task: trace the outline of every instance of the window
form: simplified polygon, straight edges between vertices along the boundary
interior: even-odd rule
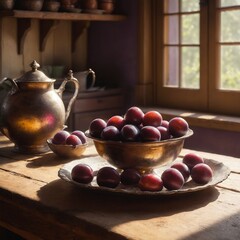
[[[240,8],[240,0],[168,0],[160,1],[154,0],[152,11],[156,10],[153,21],[154,29],[154,44],[156,52],[154,56],[155,61],[156,82],[155,86],[156,100],[157,105],[163,107],[168,107],[210,112],[223,114],[227,114],[240,116]]]

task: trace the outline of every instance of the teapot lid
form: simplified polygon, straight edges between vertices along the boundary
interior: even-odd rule
[[[15,81],[18,82],[53,82],[56,80],[48,78],[42,71],[38,70],[38,69],[40,66],[35,59],[30,65],[30,66],[32,69],[32,70],[27,72],[22,76]]]

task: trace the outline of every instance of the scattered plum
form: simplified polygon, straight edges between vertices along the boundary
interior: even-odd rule
[[[169,168],[165,170],[164,171],[161,176],[163,183],[163,185],[166,189],[171,190],[176,190],[181,189],[184,184],[184,178],[180,171],[174,168]]]
[[[143,119],[144,115],[143,111],[140,108],[136,107],[132,107],[127,110],[124,118],[127,124],[132,124],[137,126],[141,124]]]
[[[102,131],[101,136],[102,139],[107,140],[114,140],[112,141],[120,140],[120,132],[118,128],[114,126],[109,126],[105,127]]]
[[[137,185],[141,177],[140,173],[135,169],[131,168],[127,169],[123,170],[123,171],[120,176],[121,183],[124,185]]]
[[[55,144],[60,145],[61,143],[61,145],[66,143],[66,139],[70,136],[70,133],[64,130],[58,132],[53,136],[52,143]]]
[[[113,188],[117,187],[120,182],[120,175],[117,170],[112,167],[108,166],[104,167],[103,167],[98,171],[96,179],[98,185],[101,186],[107,187],[109,188]]]
[[[118,128],[119,130],[120,131],[125,124],[125,121],[123,117],[121,116],[116,115],[114,116],[113,116],[110,118],[109,119],[107,122],[107,126],[114,126]]]
[[[91,136],[99,138],[101,137],[102,130],[106,127],[107,124],[106,121],[100,118],[97,118],[95,119],[90,123],[89,130]]]
[[[185,163],[188,167],[190,170],[191,171],[193,167],[197,164],[202,163],[204,163],[204,159],[200,156],[194,153],[190,153],[186,154],[183,158],[183,163]]]
[[[126,141],[136,141],[138,140],[140,131],[139,130],[135,125],[130,124],[126,124],[121,130],[121,135],[123,140]]]
[[[162,120],[162,116],[159,112],[155,111],[148,111],[148,112],[144,114],[143,121],[142,121],[144,126],[152,126],[157,127],[161,125],[163,118]]]
[[[82,141],[80,140],[78,136],[74,135],[69,135],[71,136],[67,137],[66,141],[66,145],[71,145],[76,146],[82,144]]]
[[[171,135],[175,137],[180,137],[185,135],[189,129],[189,126],[186,120],[180,117],[176,117],[172,118],[169,122],[169,124],[168,128]]]
[[[161,140],[166,140],[171,138],[171,136],[167,128],[162,126],[160,126],[156,128],[159,130],[159,131],[161,135]]]
[[[181,162],[177,162],[175,163],[170,167],[173,168],[174,168],[180,171],[181,174],[183,175],[185,183],[189,178],[190,176],[190,171],[187,165]]]
[[[77,182],[86,184],[90,183],[93,179],[94,176],[92,168],[89,165],[85,164],[78,164],[74,166],[71,172],[71,176],[73,180]]]
[[[143,177],[141,177],[138,185],[141,190],[144,191],[152,191],[150,192],[161,191],[163,188],[163,182],[159,176],[153,173],[150,173],[146,174],[141,176]]]
[[[156,127],[150,126],[145,126],[141,128],[140,133],[140,137],[142,141],[160,141],[161,137],[161,133],[160,132]]]
[[[198,184],[205,184],[209,182],[212,178],[213,176],[213,172],[211,168],[207,164],[203,163],[199,163],[192,168],[191,175],[193,181]]]
[[[85,144],[87,141],[85,134],[81,131],[80,130],[76,130],[74,131],[70,134],[78,136],[79,139],[81,140],[82,144]]]

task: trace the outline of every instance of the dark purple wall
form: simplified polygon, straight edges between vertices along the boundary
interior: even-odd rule
[[[88,66],[95,70],[97,78],[97,85],[111,87],[124,87],[131,91],[137,80],[137,39],[137,31],[138,27],[137,22],[137,7],[138,1],[134,0],[117,0],[115,14],[122,14],[127,16],[126,20],[118,22],[96,22],[92,21],[89,28],[88,61]]]

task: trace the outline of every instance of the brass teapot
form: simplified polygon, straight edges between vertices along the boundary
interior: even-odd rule
[[[21,77],[15,80],[8,78],[4,79],[3,82],[10,82],[12,86],[3,101],[0,111],[1,120],[0,123],[0,131],[12,141],[15,145],[15,150],[19,152],[30,154],[37,154],[49,151],[46,140],[52,137],[56,132],[65,128],[65,123],[68,118],[73,104],[78,94],[79,88],[79,84],[76,78],[74,78],[71,70],[70,70],[67,78],[63,81],[58,89],[54,90],[54,85],[55,79],[48,78],[42,71],[37,69],[41,66],[34,60],[30,65],[32,70],[27,72]],[[73,95],[69,101],[66,110],[62,99],[63,92],[65,89],[65,85],[69,82],[74,83],[75,89]]]

